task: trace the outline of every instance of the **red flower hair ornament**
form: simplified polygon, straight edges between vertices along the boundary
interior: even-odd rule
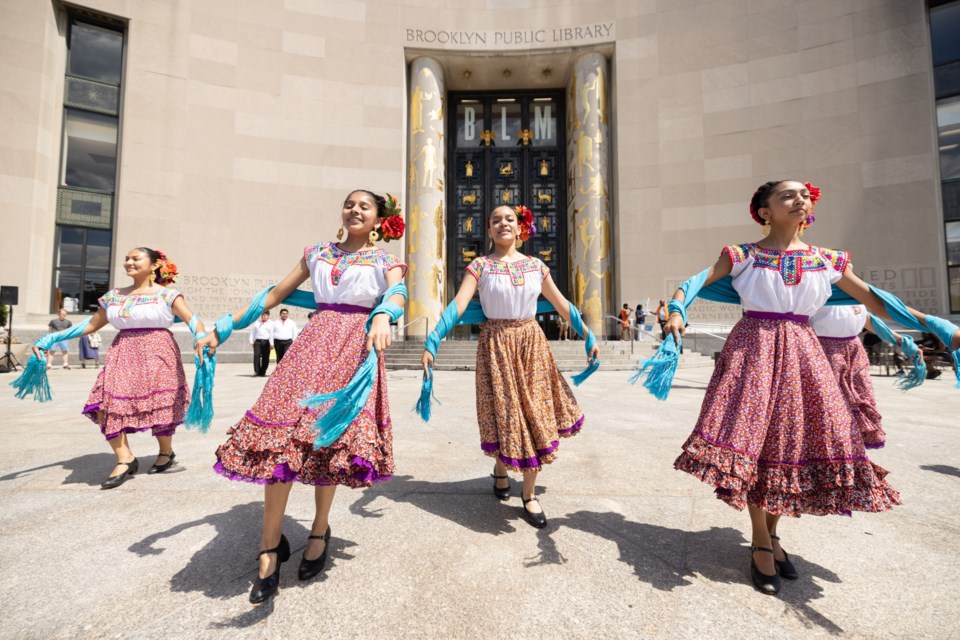
[[[523,205],[513,208],[517,216],[519,229],[519,237],[521,241],[525,242],[533,235],[537,232],[534,222],[534,216],[532,211]]]
[[[179,274],[177,265],[168,259],[164,252],[156,250],[159,257],[157,270],[158,275],[155,275],[155,281],[162,286],[167,286],[174,283],[176,278]]]
[[[808,227],[815,221],[815,217],[813,213],[813,209],[822,196],[822,190],[808,181],[803,184],[807,188],[811,202],[811,213],[808,215],[804,224]],[[758,208],[754,206],[754,202],[760,192],[759,188],[751,198],[749,209],[752,217],[758,224],[762,225],[767,224],[765,220],[759,216]]]
[[[405,229],[405,223],[401,214],[401,210],[395,197],[387,193],[384,216],[380,227],[372,233],[377,235],[376,241],[382,240],[388,242],[392,240],[399,240],[403,236]]]

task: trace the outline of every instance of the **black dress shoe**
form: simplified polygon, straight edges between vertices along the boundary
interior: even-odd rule
[[[775,558],[775,564],[781,577],[790,580],[794,580],[799,578],[799,573],[789,558],[789,556],[785,550],[783,550],[785,558],[783,561],[777,560]],[[779,536],[770,536],[774,540],[780,540]]]
[[[324,540],[326,544],[324,550],[320,556],[313,560],[308,560],[306,556],[306,548],[299,566],[298,577],[300,581],[306,581],[311,579],[320,573],[324,568],[328,553],[331,530],[329,526],[323,536],[311,535],[307,539],[320,539]]]
[[[176,454],[172,451],[168,453],[160,452],[157,457],[165,456],[168,458],[167,462],[161,465],[154,463],[148,471],[148,474],[153,474],[162,473],[169,469],[173,465]]]
[[[773,550],[765,547],[751,546],[751,575],[754,586],[762,593],[769,595],[776,595],[780,590],[782,584],[779,573],[775,573],[771,576],[760,572],[752,556],[752,552],[761,551],[773,554]]]
[[[523,504],[523,511],[525,519],[533,526],[536,528],[544,528],[547,524],[547,520],[545,515],[542,511],[538,513],[531,512],[525,507],[529,503],[535,501],[539,502],[535,496],[529,499],[522,498]]]
[[[274,548],[260,551],[257,557],[271,553],[277,553],[277,562],[275,571],[266,578],[257,578],[252,587],[249,596],[249,601],[254,604],[260,603],[266,600],[276,593],[279,586],[281,564],[290,558],[290,549],[288,541],[282,533],[281,539],[278,545]]]
[[[134,475],[138,470],[138,461],[135,457],[131,462],[118,462],[117,466],[123,465],[127,467],[123,472],[115,476],[110,477],[101,484],[101,489],[110,489],[118,487],[124,483],[128,478]]]
[[[495,474],[491,474],[491,477],[495,479],[493,489],[494,494],[499,500],[504,501],[509,499],[510,495],[509,477],[506,475],[500,476]],[[496,486],[499,479],[508,479],[508,486],[505,488],[500,488]]]

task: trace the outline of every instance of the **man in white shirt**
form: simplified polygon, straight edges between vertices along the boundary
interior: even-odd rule
[[[288,319],[289,310],[285,308],[280,310],[280,319],[273,322],[273,344],[276,351],[276,358],[278,364],[294,339],[297,334],[297,327],[294,321]]]
[[[260,320],[252,325],[250,331],[250,342],[253,346],[254,358],[253,362],[254,366],[255,376],[262,377],[266,375],[269,363],[270,350],[274,345],[274,333],[273,324],[269,318],[269,311],[264,311],[261,316]]]

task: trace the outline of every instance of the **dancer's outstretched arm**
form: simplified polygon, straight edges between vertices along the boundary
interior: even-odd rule
[[[465,277],[453,301],[457,309],[457,318],[461,317],[477,291],[478,281],[472,274],[468,277]],[[425,376],[428,380],[430,376],[430,369],[434,362],[434,356],[425,348],[421,361]]]
[[[728,275],[732,272],[732,262],[728,253],[724,251],[713,266],[711,267],[703,286],[709,285],[720,280]],[[664,328],[667,333],[672,333],[676,344],[680,345],[680,339],[685,333],[685,325],[681,314],[674,312],[669,315]],[[685,295],[682,289],[677,289],[672,299],[682,302],[685,300]]]

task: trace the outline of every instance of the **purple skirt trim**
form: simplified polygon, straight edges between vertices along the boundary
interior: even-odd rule
[[[212,468],[216,473],[232,481],[239,481],[261,485],[266,485],[279,482],[284,483],[291,483],[299,479],[299,473],[292,471],[285,462],[276,466],[271,478],[252,478],[236,472],[230,471],[223,467],[222,462],[218,460]],[[352,465],[359,468],[351,474],[347,472],[341,472],[342,476],[351,475],[360,482],[378,483],[390,480],[392,476],[388,474],[382,475],[378,473],[370,462],[358,456],[353,456]],[[336,484],[328,481],[321,480],[313,483],[304,483],[316,486],[328,486]]]
[[[373,309],[358,305],[335,303],[317,303],[317,311],[324,311],[329,310],[344,313],[363,313],[368,314]]]
[[[580,431],[584,423],[585,415],[579,418],[576,423],[570,427],[566,429],[559,430],[558,433],[561,435],[569,435],[577,433]]]
[[[809,316],[800,315],[789,313],[779,313],[755,311],[751,311],[747,310],[745,315],[751,318],[763,320],[786,320],[806,324],[809,322]]]
[[[154,391],[145,395],[135,396],[119,396],[111,394],[105,391],[103,394],[115,399],[126,400],[141,399],[151,397],[154,395],[174,391],[181,389],[189,386],[185,383],[174,388]]]
[[[868,457],[855,457],[851,458],[812,458],[795,461],[785,461],[762,459],[757,458],[757,463],[772,465],[795,466],[804,466],[813,462],[856,462],[869,461]],[[704,440],[714,445],[728,449],[738,453],[752,457],[757,457],[752,452],[740,450],[727,443],[714,440],[706,436],[701,431],[693,431]]]
[[[819,340],[842,341],[849,341],[853,340],[857,338],[857,336],[841,337],[821,336],[817,336]]]

